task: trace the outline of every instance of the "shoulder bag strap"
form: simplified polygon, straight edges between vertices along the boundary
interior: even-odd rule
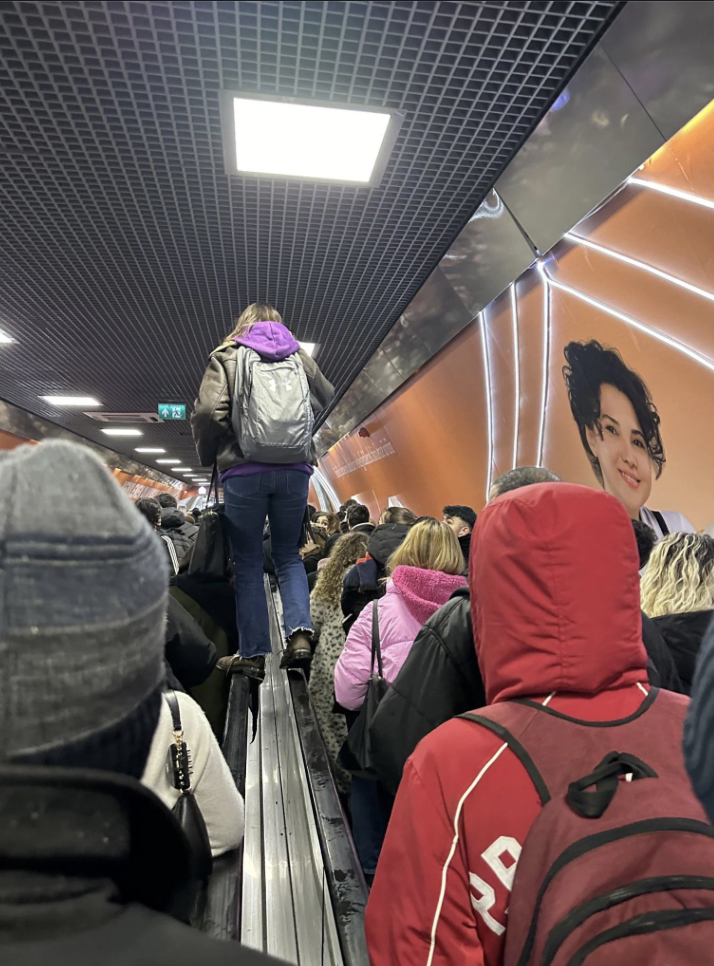
[[[218,505],[218,479],[217,462],[215,462],[213,468],[205,505],[207,509],[211,504],[211,492],[215,487],[215,501]]]
[[[378,600],[374,600],[372,608],[372,650],[371,659],[372,675],[374,671],[375,655],[377,660],[378,676],[383,679],[383,667],[381,651],[379,628],[378,611]]]
[[[173,728],[174,732],[182,732],[182,723],[180,713],[180,709],[176,693],[173,689],[168,689],[164,692],[164,696],[171,712]]]
[[[667,536],[671,533],[662,513],[659,511],[650,511],[652,512],[660,527],[663,536]]]
[[[178,574],[179,568],[179,562],[172,539],[168,536],[162,533],[161,537],[165,542],[168,548],[171,561],[174,573],[174,575]]]

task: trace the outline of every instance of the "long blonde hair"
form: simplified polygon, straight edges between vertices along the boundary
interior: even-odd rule
[[[387,573],[391,574],[398,566],[403,565],[442,572],[453,575],[462,574],[465,569],[465,561],[456,536],[450,527],[434,518],[422,518],[411,527],[405,539],[390,557],[387,563]]]
[[[343,535],[336,543],[324,567],[320,572],[312,594],[315,599],[339,606],[343,587],[343,579],[347,570],[366,554],[368,542],[368,535],[358,531]]]
[[[714,539],[705,535],[678,533],[665,537],[653,550],[641,583],[641,605],[644,612],[652,618],[671,614],[702,611],[714,609]]]
[[[267,303],[253,303],[246,308],[237,318],[233,329],[224,340],[224,345],[247,334],[255,323],[262,321],[273,321],[281,323],[283,322],[282,316],[274,307]]]

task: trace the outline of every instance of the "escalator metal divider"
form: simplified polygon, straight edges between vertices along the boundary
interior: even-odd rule
[[[364,916],[368,895],[368,890],[334,781],[325,746],[310,699],[306,679],[303,673],[290,672],[290,683],[294,711],[306,769],[316,822],[333,913],[338,932],[344,966],[368,966],[369,962],[364,929]]]
[[[282,705],[285,710],[284,722],[285,726],[284,739],[279,744],[286,813],[286,827],[295,914],[295,926],[300,963],[331,965],[341,963],[339,940],[331,905],[324,902],[324,871],[318,833],[316,828],[312,801],[294,714],[288,674],[283,671],[280,675],[282,690]],[[282,620],[280,600],[276,595],[273,599],[273,609],[278,633]],[[324,943],[321,927],[324,919]]]
[[[247,736],[245,795],[245,827],[243,849],[243,875],[241,895],[241,918],[240,939],[243,944],[261,951],[265,949],[265,902],[263,842],[262,775],[262,721],[259,713],[255,738],[251,741]]]

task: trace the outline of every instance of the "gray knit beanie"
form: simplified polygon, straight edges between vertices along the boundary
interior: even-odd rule
[[[168,589],[168,564],[161,544],[97,456],[86,447],[62,441],[47,441],[35,446],[24,446],[0,456],[0,735],[0,759],[34,758],[84,741],[99,732],[107,734],[123,720],[130,720],[157,692],[163,677],[164,624]]]

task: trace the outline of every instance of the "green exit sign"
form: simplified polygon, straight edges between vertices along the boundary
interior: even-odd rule
[[[161,420],[186,420],[186,405],[168,404],[158,404],[158,415]]]

